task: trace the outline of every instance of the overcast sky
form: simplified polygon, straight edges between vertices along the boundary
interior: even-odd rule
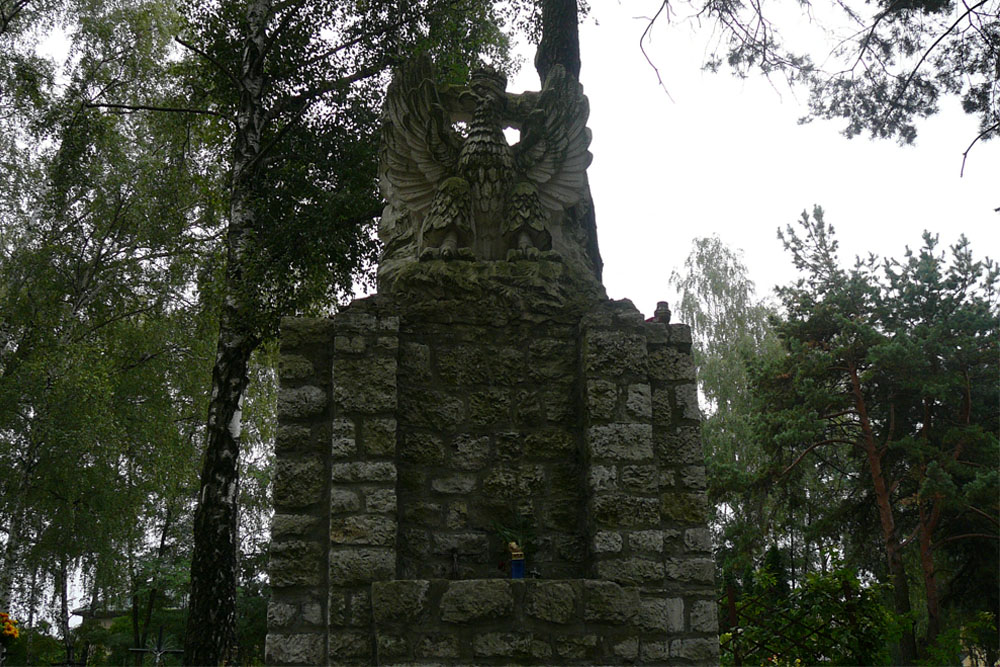
[[[660,70],[670,96],[663,91],[637,45],[647,22],[633,17],[655,13],[660,0],[598,1],[581,30],[582,83],[590,101],[593,163],[589,171],[604,264],[604,281],[611,298],[629,298],[649,317],[659,299],[674,300],[667,281],[671,271],[681,267],[695,237],[716,234],[731,247],[740,249],[760,295],[795,278],[795,272],[775,233],[778,227],[797,221],[801,211],[819,203],[836,231],[845,264],[859,253],[901,257],[905,246],[919,247],[923,229],[940,234],[943,247],[965,233],[977,257],[1000,255],[1000,190],[996,187],[1000,164],[1000,142],[978,143],[960,178],[961,154],[978,132],[976,120],[962,112],[957,98],[943,99],[941,113],[918,124],[916,145],[907,147],[860,137],[849,140],[840,134],[843,123],[819,121],[800,126],[796,120],[805,113],[805,91],[778,90],[761,77],[741,81],[725,73],[713,74],[701,71],[710,37],[708,25],[699,30],[690,23],[656,24],[647,51]],[[530,60],[509,87],[514,91],[539,88]]]

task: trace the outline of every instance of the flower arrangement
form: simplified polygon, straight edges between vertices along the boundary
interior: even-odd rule
[[[19,637],[18,621],[12,618],[8,613],[0,612],[0,643],[7,646]]]

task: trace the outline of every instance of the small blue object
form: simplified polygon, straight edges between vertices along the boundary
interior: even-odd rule
[[[511,579],[523,579],[525,574],[525,561],[522,557],[521,559],[511,559]]]

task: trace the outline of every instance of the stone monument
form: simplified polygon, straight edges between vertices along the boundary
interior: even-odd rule
[[[330,319],[287,319],[283,326],[271,552],[267,652],[268,664],[476,665],[713,664],[718,660],[716,609],[696,392],[689,327],[670,323],[665,308],[647,322],[629,301],[609,301],[600,282],[596,246],[580,222],[589,156],[588,106],[579,83],[557,65],[539,93],[509,94],[503,77],[490,69],[476,72],[467,86],[440,86],[428,59],[417,59],[397,70],[386,97],[380,184],[388,204],[378,230],[384,244],[375,296],[358,300]],[[519,129],[521,141],[510,147],[503,128]]]

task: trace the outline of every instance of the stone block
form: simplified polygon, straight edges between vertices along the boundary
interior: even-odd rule
[[[509,392],[505,390],[492,387],[471,392],[468,397],[469,402],[468,417],[470,424],[481,427],[492,426],[509,422],[511,418],[511,400]]]
[[[701,420],[701,413],[698,405],[697,386],[693,383],[676,386],[675,390],[675,394],[677,405],[680,415],[684,419],[697,420]]]
[[[349,419],[334,419],[331,423],[331,448],[330,450],[332,459],[339,459],[350,458],[356,454],[355,426],[353,420]]]
[[[423,617],[428,601],[429,582],[425,580],[399,580],[397,581],[377,581],[372,584],[372,609],[376,623],[391,621],[414,622]]]
[[[361,435],[364,451],[369,457],[392,457],[395,453],[396,447],[397,424],[395,419],[387,418],[367,418],[362,422]]]
[[[279,419],[299,419],[316,416],[324,412],[327,405],[327,393],[319,387],[308,385],[302,387],[292,388],[282,387],[278,393],[277,406]]]
[[[453,635],[425,635],[416,643],[415,652],[415,658],[457,658],[459,655],[459,647],[458,638]]]
[[[373,615],[371,601],[370,589],[366,587],[360,590],[356,590],[349,593],[347,597],[348,601],[349,616],[346,624],[353,627],[369,628],[372,621]]]
[[[659,530],[648,530],[644,531],[634,531],[628,535],[629,545],[632,550],[638,552],[647,552],[662,553],[664,546],[664,540],[663,531]]]
[[[645,376],[647,369],[647,358],[645,338],[639,334],[622,331],[587,331],[584,340],[584,362],[587,375],[600,374],[609,377],[618,377],[624,375],[632,375]]]
[[[361,506],[361,502],[358,493],[354,491],[335,487],[330,489],[330,511],[334,514],[358,511]]]
[[[678,323],[669,325],[670,337],[670,342],[681,347],[681,349],[692,344],[691,327],[686,324]]]
[[[364,489],[365,509],[371,513],[382,513],[395,514],[397,506],[396,490],[391,488]]]
[[[602,561],[597,563],[596,570],[599,577],[625,586],[646,585],[663,581],[665,571],[663,563],[653,560],[643,558],[633,557]]]
[[[526,606],[526,613],[530,616],[554,623],[564,624],[569,622],[575,618],[576,595],[573,586],[567,583],[553,582],[536,582],[534,586],[529,588],[529,599]]]
[[[617,467],[613,465],[591,465],[588,472],[588,485],[592,493],[617,490],[617,478],[618,474]]]
[[[490,439],[485,436],[475,436],[468,434],[457,434],[452,441],[450,463],[457,468],[465,470],[480,470],[491,457]]]
[[[628,386],[627,390],[626,407],[626,413],[631,419],[640,420],[647,420],[652,417],[651,396],[651,390],[649,384],[633,384]]]
[[[307,602],[302,604],[301,611],[301,617],[304,623],[309,625],[320,626],[324,625],[323,620],[322,606],[318,603],[314,602]]]
[[[717,633],[719,628],[718,623],[718,607],[714,600],[696,600],[691,605],[690,621],[692,632]]]
[[[658,455],[662,461],[678,464],[704,464],[704,458],[699,425],[679,425],[671,428],[661,429],[656,429],[654,439]]]
[[[615,656],[630,661],[634,660],[638,656],[639,648],[639,642],[637,638],[632,637],[624,640],[613,645],[612,652]]]
[[[680,380],[695,381],[695,368],[692,356],[679,350],[672,346],[661,346],[655,349],[651,349],[649,353],[649,374],[652,379],[660,381],[676,381]]]
[[[598,653],[598,639],[597,635],[588,634],[590,635],[568,635],[557,637],[555,641],[556,649],[556,654],[560,657],[568,659],[576,659],[595,658]]]
[[[271,540],[278,540],[289,537],[302,537],[311,533],[316,530],[319,524],[319,517],[307,515],[293,514],[276,514],[273,515],[271,523]]]
[[[398,455],[400,460],[408,462],[429,465],[439,465],[445,462],[445,448],[442,439],[436,435],[422,431],[404,433],[399,442]]]
[[[272,589],[293,586],[311,586],[318,585],[321,579],[321,567],[324,555],[320,544],[312,541],[298,540],[290,540],[279,542],[271,542],[269,568]]]
[[[540,650],[538,655],[534,655],[533,646],[535,642],[534,636],[530,633],[520,632],[516,633],[506,632],[491,632],[477,635],[473,642],[473,653],[478,658],[501,657],[515,658],[546,657],[550,655],[550,651]]]
[[[712,553],[712,535],[709,529],[705,528],[693,528],[684,531],[684,543],[686,548],[690,551],[705,553]]]
[[[641,600],[640,610],[635,623],[647,632],[670,633],[678,633],[684,631],[683,601],[679,598],[645,598]]]
[[[466,559],[472,559],[476,562],[487,562],[489,553],[489,540],[485,533],[465,532],[463,533],[437,533],[432,536],[432,553],[438,555],[449,556],[454,553]]]
[[[689,639],[674,639],[670,645],[670,657],[684,659],[698,664],[711,665],[718,664],[720,646],[717,638],[693,638]]]
[[[424,392],[406,392],[400,396],[399,419],[409,427],[425,428],[435,431],[443,431],[454,430],[465,422],[465,408],[461,398],[444,392],[428,390]]]
[[[664,520],[673,521],[681,523],[697,524],[704,525],[707,520],[708,512],[707,498],[704,492],[685,493],[685,492],[668,491],[661,494],[660,499],[660,513]]]
[[[382,665],[389,661],[406,657],[408,652],[407,642],[405,637],[383,632],[379,632],[376,637],[377,664]]]
[[[390,411],[396,409],[396,379],[397,365],[395,359],[390,357],[365,357],[356,359],[350,358],[339,358],[334,361],[333,378],[334,382],[333,397],[336,408],[345,412],[368,414]]]
[[[275,446],[275,454],[280,455],[298,452],[314,452],[319,453],[316,441],[313,436],[311,427],[307,424],[287,423],[279,423],[276,431]]]
[[[524,436],[524,453],[530,459],[557,459],[564,460],[576,452],[576,445],[570,432],[566,430],[555,428],[551,428],[535,432],[531,432]]]
[[[322,462],[316,459],[292,460],[280,458],[275,462],[273,484],[273,502],[277,508],[300,508],[318,502],[322,499],[324,483],[324,471]]]
[[[280,354],[278,362],[278,373],[282,381],[295,380],[299,380],[309,378],[315,374],[315,370],[312,362],[306,357],[296,354]]]
[[[400,345],[398,367],[400,375],[405,376],[410,382],[425,382],[430,381],[431,377],[430,350],[429,346],[423,344],[408,342]]]
[[[361,584],[381,580],[391,579],[395,572],[395,550],[388,548],[343,548],[331,550],[330,556],[330,581],[336,585]]]
[[[592,458],[598,459],[607,459],[621,461],[638,461],[651,459],[653,455],[652,436],[652,428],[649,424],[627,423],[591,426],[588,431],[588,444]]]
[[[592,540],[592,548],[595,553],[616,553],[621,551],[623,544],[622,534],[609,531],[597,531]]]
[[[540,466],[527,464],[519,466],[497,466],[486,476],[483,482],[483,489],[486,494],[494,499],[507,500],[520,500],[525,497],[532,495],[544,486],[544,469]]]
[[[396,539],[396,522],[394,518],[378,515],[358,515],[342,518],[335,518],[331,520],[330,541],[335,545],[394,546]]]
[[[432,479],[431,483],[431,487],[433,491],[444,494],[467,494],[471,492],[475,489],[477,481],[475,475],[465,473],[449,475]]]
[[[359,631],[334,631],[329,634],[329,656],[330,664],[342,664],[342,661],[353,659],[363,659],[371,657],[371,646],[368,633]],[[316,661],[309,664],[321,664]]]
[[[660,524],[659,501],[654,497],[641,497],[618,493],[607,493],[593,498],[591,508],[591,516],[595,526],[614,528],[652,528]]]
[[[354,335],[336,335],[334,338],[334,350],[338,353],[352,353],[359,354],[364,352],[366,348],[366,341],[364,336],[356,334]]]
[[[273,630],[285,628],[294,624],[298,616],[298,605],[269,601],[267,608],[267,625],[269,629]]]
[[[286,317],[281,319],[280,332],[280,345],[283,352],[307,345],[328,343],[332,335],[332,320],[325,318]]]
[[[618,384],[607,380],[593,379],[587,381],[587,405],[589,417],[593,421],[613,421],[617,418],[618,390]]]
[[[399,332],[400,320],[399,316],[390,315],[379,316],[377,325],[379,331],[394,332]]]
[[[701,558],[672,558],[665,561],[666,574],[671,580],[682,583],[695,583],[714,584],[714,563],[711,559]]]
[[[468,580],[452,581],[442,596],[440,605],[442,621],[450,623],[466,623],[482,619],[499,618],[509,615],[514,607],[510,581],[506,580],[483,580]]]
[[[670,656],[669,641],[647,641],[643,640],[640,645],[640,664],[666,664]]]
[[[630,622],[638,614],[640,599],[638,590],[634,588],[624,588],[611,581],[591,580],[584,580],[584,619],[588,621],[612,623],[622,625]]]
[[[267,665],[315,665],[324,663],[324,636],[318,633],[286,634],[269,632],[266,638],[265,651]]]
[[[568,385],[539,393],[539,399],[544,409],[545,417],[548,423],[566,425],[575,423],[576,419],[575,406],[575,399],[572,386]]]
[[[437,346],[434,351],[434,362],[439,380],[445,384],[453,386],[458,385],[486,384],[491,381],[492,375],[489,359],[477,346],[460,344],[448,347],[444,345]]]
[[[673,388],[667,387],[654,387],[652,391],[651,400],[652,423],[662,427],[668,427],[674,424],[674,392]]]
[[[695,466],[686,466],[680,470],[680,480],[682,485],[687,488],[693,490],[704,490],[707,486],[705,467],[700,465]]]
[[[635,493],[648,494],[655,494],[659,489],[659,472],[655,463],[649,463],[637,465],[624,465],[621,469],[621,478],[622,486],[627,490]]]
[[[331,481],[336,482],[395,482],[397,471],[394,463],[386,462],[352,462],[350,463],[336,463],[331,466]]]

